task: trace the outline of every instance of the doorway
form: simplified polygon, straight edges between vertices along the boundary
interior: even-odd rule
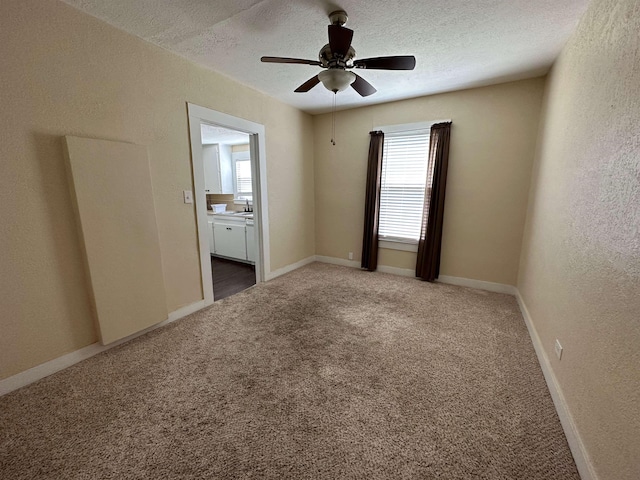
[[[269,268],[268,227],[264,126],[193,104],[188,104],[188,109],[198,233],[204,301],[207,305],[263,281]]]

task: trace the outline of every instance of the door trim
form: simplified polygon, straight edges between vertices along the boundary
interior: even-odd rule
[[[206,123],[217,125],[246,133],[250,135],[252,177],[254,220],[257,247],[255,264],[256,270],[256,283],[264,282],[270,269],[270,259],[269,236],[265,130],[264,125],[250,121],[204,107],[187,103],[193,174],[194,198],[196,209],[196,220],[198,235],[203,293],[205,304],[209,305],[213,303],[213,286],[207,230],[208,225],[206,207],[206,198],[204,180],[204,165],[203,161],[200,125]]]

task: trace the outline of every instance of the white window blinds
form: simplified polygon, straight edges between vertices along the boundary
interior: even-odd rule
[[[246,160],[237,160],[235,163],[236,169],[236,190],[238,194],[249,194],[252,192],[251,169],[250,159]]]
[[[384,240],[395,240],[409,242],[417,242],[420,234],[428,163],[429,137],[429,130],[417,132],[399,132],[385,135],[383,151],[379,225],[379,237]]]

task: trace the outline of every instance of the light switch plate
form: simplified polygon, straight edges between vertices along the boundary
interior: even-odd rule
[[[184,190],[183,192],[184,202],[186,204],[193,204],[193,198],[192,191],[188,190]]]

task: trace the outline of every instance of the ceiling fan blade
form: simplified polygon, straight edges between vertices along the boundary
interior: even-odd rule
[[[377,91],[372,85],[361,77],[355,73],[356,79],[351,85],[352,88],[363,97],[369,96]]]
[[[297,88],[294,92],[301,93],[307,92],[317,85],[320,81],[317,75],[308,80]]]
[[[328,28],[329,43],[331,51],[334,55],[346,56],[350,48],[354,31],[339,25],[329,25]]]
[[[356,60],[353,63],[354,67],[359,68],[390,70],[412,70],[415,68],[416,60],[414,56],[390,56],[388,57],[379,57]]]
[[[300,64],[315,65],[319,66],[323,65],[319,61],[313,60],[300,59],[294,58],[280,57],[262,56],[261,61],[265,63],[279,63],[296,64]]]

